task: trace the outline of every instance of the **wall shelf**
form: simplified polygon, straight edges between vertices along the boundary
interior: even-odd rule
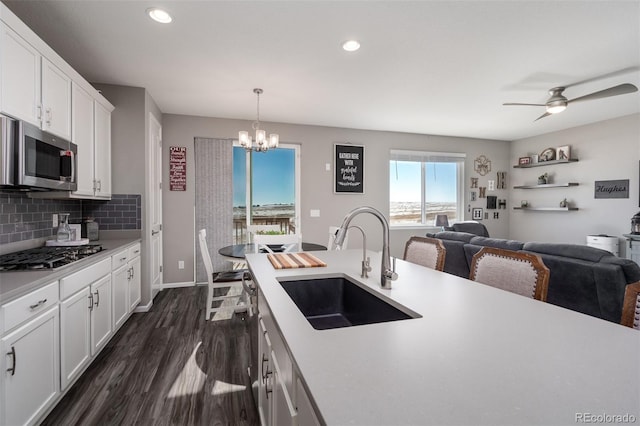
[[[541,211],[555,211],[562,212],[571,211],[575,211],[580,210],[576,207],[524,207],[512,207],[516,210],[520,210]]]
[[[549,184],[527,185],[515,186],[512,188],[517,189],[541,189],[545,188],[566,187],[579,186],[579,183],[572,182],[568,182],[566,183],[555,183]]]
[[[558,160],[553,160],[540,162],[533,164],[514,165],[513,168],[528,168],[546,166],[548,165],[567,164],[580,161],[579,160],[574,158],[570,159]]]

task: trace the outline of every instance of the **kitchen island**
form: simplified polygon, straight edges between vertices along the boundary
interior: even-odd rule
[[[268,307],[264,322],[274,324],[291,361],[293,373],[302,385],[318,422],[330,425],[528,425],[532,424],[553,425],[586,423],[602,416],[603,421],[640,422],[640,333],[635,330],[403,261],[397,260],[398,277],[389,291],[381,289],[378,282],[381,254],[370,252],[373,267],[370,278],[360,279],[361,249],[312,253],[327,263],[326,267],[276,271],[264,254],[248,254],[247,260],[263,301]],[[278,282],[279,277],[346,276],[380,297],[414,314],[417,318],[342,328],[319,330],[313,328]],[[287,367],[280,367],[288,377]]]

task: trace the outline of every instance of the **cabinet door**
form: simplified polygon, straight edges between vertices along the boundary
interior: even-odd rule
[[[40,127],[40,102],[41,98],[40,89],[40,53],[6,25],[0,22],[0,108],[3,113],[26,121]]]
[[[95,162],[94,162],[96,185],[97,185],[96,196],[103,198],[111,198],[111,113],[97,101],[94,101],[95,124],[94,129],[95,151]]]
[[[14,425],[33,424],[49,407],[59,394],[59,320],[58,307],[56,306],[41,315],[0,340],[0,348],[2,355],[0,359],[0,369],[2,376],[0,391],[0,424],[7,425]]]
[[[93,298],[93,308],[91,311],[91,353],[93,357],[99,350],[109,339],[112,333],[112,311],[111,302],[112,298],[111,273],[95,282],[90,287]]]
[[[71,139],[78,147],[77,158],[77,189],[73,194],[88,196],[94,196],[94,102],[91,96],[83,89],[74,83],[72,86],[72,135]]]
[[[298,378],[296,381],[296,407],[298,424],[302,426],[320,426],[320,423],[316,415],[311,402],[302,384]]]
[[[129,312],[133,311],[139,303],[141,299],[141,262],[140,257],[136,257],[128,263],[131,271],[129,282]]]
[[[112,273],[112,299],[113,321],[114,322],[113,331],[117,330],[125,321],[129,312],[129,284],[130,270],[127,263]]]
[[[71,79],[43,56],[42,61],[42,89],[43,121],[42,128],[47,131],[69,140],[71,139]]]
[[[61,302],[60,309],[61,349],[61,389],[65,389],[83,369],[90,359],[91,355],[90,322],[90,308],[91,304],[89,287],[87,287]]]
[[[290,394],[287,389],[282,372],[279,365],[278,360],[273,351],[271,357],[273,369],[272,416],[272,424],[280,426],[293,426],[297,425],[297,413]]]
[[[259,378],[258,376],[259,383],[258,406],[260,421],[263,426],[269,426],[273,424],[271,415],[273,382],[272,384],[273,369],[271,363],[271,344],[262,320],[261,318],[259,321],[259,364],[258,368]]]

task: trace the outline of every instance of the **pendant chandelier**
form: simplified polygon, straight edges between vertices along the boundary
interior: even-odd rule
[[[260,106],[259,102],[260,96],[264,91],[258,87],[252,90],[257,96],[257,119],[253,122],[252,127],[255,131],[255,145],[248,131],[239,131],[239,144],[247,151],[265,152],[271,149],[277,148],[279,143],[279,134],[270,134],[267,140],[265,130],[260,129]]]

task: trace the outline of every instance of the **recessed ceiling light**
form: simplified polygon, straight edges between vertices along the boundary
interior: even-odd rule
[[[160,23],[168,23],[172,22],[172,18],[170,14],[166,11],[162,9],[158,8],[149,8],[146,12],[152,19]]]
[[[342,47],[345,51],[352,52],[357,51],[360,47],[360,43],[356,40],[349,40],[345,42],[344,42],[342,46]]]

